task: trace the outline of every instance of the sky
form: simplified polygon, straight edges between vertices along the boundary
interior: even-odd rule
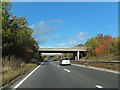
[[[12,6],[11,11],[12,14],[17,16],[18,17],[24,17],[27,19],[29,27],[33,28],[34,32],[33,32],[32,36],[38,43],[41,48],[45,48],[61,47],[72,47],[79,44],[85,44],[86,41],[91,38],[96,36],[98,33],[106,35],[110,35],[114,37],[117,37],[118,35],[118,3],[116,2],[14,2]]]

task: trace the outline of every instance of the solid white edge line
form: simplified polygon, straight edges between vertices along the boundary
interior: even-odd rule
[[[43,62],[38,66],[30,73],[22,80],[13,88],[17,88],[29,77],[41,66],[41,64],[45,63]]]
[[[119,74],[119,72],[117,71],[110,70],[103,68],[99,68],[91,66],[81,65],[77,64],[73,64],[71,65],[78,66],[91,69],[97,70],[104,71],[112,73]]]
[[[65,71],[70,72],[70,70],[64,69]]]
[[[98,88],[104,88],[102,86],[98,85],[95,86]]]

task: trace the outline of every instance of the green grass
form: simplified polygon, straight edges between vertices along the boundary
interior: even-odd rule
[[[35,64],[30,63],[28,64],[24,63],[22,60],[18,59],[13,56],[12,55],[8,61],[8,57],[4,58],[3,60],[2,75],[2,86],[6,85],[8,83],[12,80],[21,75],[30,70],[34,69],[37,65]]]
[[[108,69],[112,70],[116,70],[120,71],[119,66],[118,65],[120,64],[111,64],[99,63],[93,63],[80,61],[75,61],[71,62],[74,64],[78,64],[90,66],[99,67]]]
[[[103,54],[94,56],[90,56],[84,57],[85,59],[92,60],[103,60],[112,61],[116,61],[120,60],[119,58],[120,58],[119,54],[117,53],[110,53],[108,54]]]

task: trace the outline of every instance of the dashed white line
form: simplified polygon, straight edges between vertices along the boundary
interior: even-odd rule
[[[70,70],[64,69],[65,71],[70,72]]]
[[[102,86],[98,85],[95,86],[98,88],[104,88]]]

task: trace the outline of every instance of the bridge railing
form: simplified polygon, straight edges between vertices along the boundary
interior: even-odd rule
[[[69,48],[64,47],[62,48],[38,48],[41,49],[83,49],[81,48],[86,49],[89,47],[81,46],[83,47],[79,47]]]

